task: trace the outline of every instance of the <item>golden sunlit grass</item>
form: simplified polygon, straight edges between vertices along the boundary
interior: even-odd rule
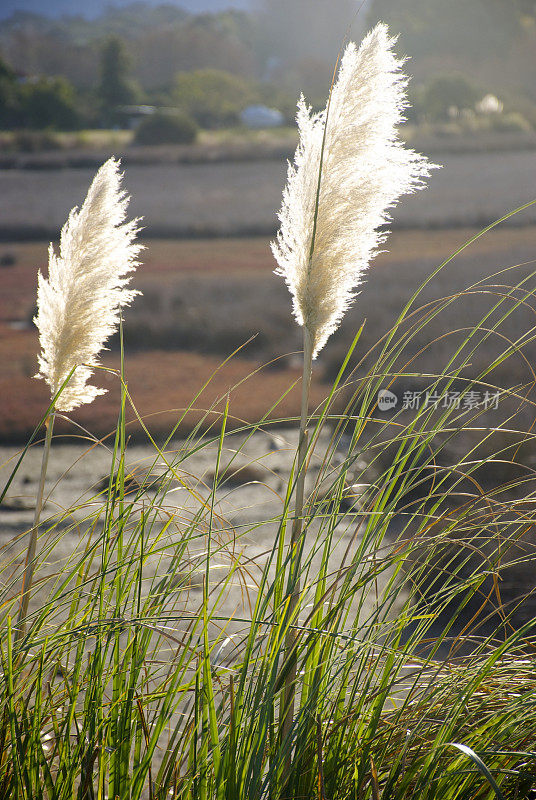
[[[289,617],[284,601],[289,571],[286,549],[293,475],[279,472],[259,480],[259,460],[248,447],[255,435],[271,440],[268,420],[244,426],[240,437],[232,436],[234,391],[226,408],[226,387],[243,379],[249,362],[236,357],[214,374],[210,391],[223,390],[220,404],[206,420],[211,434],[175,443],[173,450],[146,448],[138,481],[129,479],[129,420],[137,415],[127,399],[114,436],[104,444],[88,441],[88,449],[108,449],[109,478],[90,473],[90,493],[67,508],[48,506],[37,556],[35,596],[18,660],[7,613],[16,606],[22,536],[3,548],[2,612],[5,637],[0,653],[5,713],[0,744],[0,796],[24,796],[48,800],[67,790],[87,800],[98,795],[209,800],[282,796],[281,773],[292,743],[291,777],[294,797],[331,799],[391,797],[395,800],[506,800],[534,786],[536,770],[531,745],[535,731],[533,623],[511,624],[524,602],[522,587],[502,605],[502,590],[515,569],[528,573],[534,558],[532,473],[509,474],[503,462],[521,452],[502,452],[506,432],[481,425],[480,416],[440,409],[395,415],[387,422],[373,408],[377,392],[398,370],[399,342],[408,332],[402,323],[390,346],[369,371],[353,374],[336,394],[339,416],[334,403],[312,417],[312,431],[318,441],[303,519],[308,536],[301,567],[298,617]],[[157,394],[162,403],[184,390],[189,404],[199,388],[193,379],[197,355],[141,353],[125,357],[124,376],[138,412],[145,413],[143,397]],[[290,625],[296,625],[298,691],[294,724],[285,743],[278,742],[274,718],[285,673],[284,642]],[[86,427],[116,423],[121,403],[119,376],[107,373],[108,395],[87,408]],[[235,391],[239,407],[267,413],[272,397],[254,374]],[[383,453],[391,453],[356,506],[347,503],[347,481],[365,482],[369,467]],[[486,441],[489,470],[504,473],[506,484],[483,488],[473,447]],[[253,485],[272,499],[267,513],[254,512]],[[454,429],[459,435],[449,463],[442,465],[445,443]],[[235,464],[248,467],[245,486],[230,483]],[[290,373],[269,374],[281,393],[290,387]],[[168,410],[162,417],[170,436],[181,412]],[[205,392],[193,402],[195,420],[210,401]],[[204,476],[196,476],[191,459],[205,454]],[[449,387],[449,375],[436,375],[439,392]],[[317,387],[312,406],[327,395],[328,387]],[[33,409],[37,417],[47,403],[43,396]],[[347,412],[341,414],[341,397],[351,397]],[[1,386],[14,397],[15,379]],[[521,433],[530,451],[534,436]],[[286,416],[285,398],[275,413]],[[343,430],[353,441],[342,447]],[[152,432],[155,417],[142,422]],[[503,299],[504,313],[516,302]],[[462,391],[481,387],[468,381]]]

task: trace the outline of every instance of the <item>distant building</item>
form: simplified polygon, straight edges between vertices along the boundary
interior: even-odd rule
[[[494,114],[502,114],[504,107],[502,101],[492,94],[487,94],[476,104],[475,108],[478,113],[487,115]]]
[[[19,69],[13,70],[14,79],[16,83],[20,85],[30,84],[35,84],[42,80],[51,80],[51,78],[47,76],[38,75],[29,73]]]
[[[281,111],[262,105],[251,105],[244,109],[240,114],[240,119],[243,124],[250,128],[269,128],[283,126],[285,119]]]
[[[125,105],[117,108],[117,112],[116,112],[119,122],[121,128],[130,130],[134,130],[138,127],[142,120],[155,114],[157,110],[156,106],[146,105]]]

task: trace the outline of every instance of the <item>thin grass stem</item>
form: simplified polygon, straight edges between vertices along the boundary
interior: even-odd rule
[[[15,635],[15,644],[17,644],[24,635],[26,627],[25,619],[27,614],[34,573],[34,566],[40,519],[43,506],[45,483],[53,431],[55,414],[54,409],[45,421],[46,433],[42,456],[40,476],[33,525],[30,536],[26,558],[21,594],[19,611]]]
[[[291,566],[289,580],[290,597],[288,607],[288,617],[289,623],[285,643],[285,662],[289,665],[284,687],[280,729],[280,740],[282,744],[287,741],[293,723],[295,699],[297,662],[296,651],[296,642],[297,634],[294,623],[301,590],[300,583],[300,567],[302,547],[304,495],[305,495],[306,461],[308,449],[308,412],[312,371],[313,341],[308,329],[304,326],[303,376],[299,436],[296,470],[296,497],[290,544],[291,556],[290,560]],[[283,786],[288,778],[291,762],[291,753],[290,748],[286,754]]]

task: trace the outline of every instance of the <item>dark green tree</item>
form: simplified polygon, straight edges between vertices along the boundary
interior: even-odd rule
[[[117,118],[117,107],[127,105],[138,102],[140,98],[140,91],[136,83],[130,76],[130,62],[124,42],[119,37],[111,36],[102,47],[100,65],[100,79],[97,91],[104,122],[113,124]]]
[[[235,124],[238,120],[239,112],[257,98],[249,82],[242,78],[222,70],[204,69],[187,72],[179,72],[176,77],[173,97],[179,108],[195,119],[197,123],[203,127],[214,128]]]
[[[463,75],[468,82],[477,84],[484,93],[489,92],[502,98],[507,104],[509,94],[514,100],[514,106],[508,104],[513,111],[524,94],[533,99],[535,95],[534,41],[536,37],[530,9],[536,5],[536,0],[375,0],[369,6],[368,25],[372,26],[380,19],[389,25],[393,34],[401,34],[395,50],[401,55],[407,54],[412,57],[408,69],[415,87],[426,85],[435,77],[454,71]],[[525,113],[525,105],[521,100],[518,110]],[[435,113],[443,116],[443,111],[436,106]],[[462,107],[464,103],[460,100],[451,104]]]
[[[15,74],[9,65],[0,57],[0,128],[13,128],[17,123],[20,111],[19,93]]]

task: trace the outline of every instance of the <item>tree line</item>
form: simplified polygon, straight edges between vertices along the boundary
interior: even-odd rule
[[[427,84],[439,76],[457,74],[449,88],[460,86],[460,100],[470,94],[466,84],[474,84],[472,93],[489,92],[511,99],[511,109],[520,110],[536,121],[536,0],[397,0],[371,0],[366,18],[356,15],[357,0],[315,0],[313,14],[310,0],[264,0],[255,12],[229,11],[218,13],[192,14],[171,5],[153,6],[143,2],[113,8],[92,20],[71,16],[53,20],[38,14],[17,12],[4,22],[0,33],[0,128],[53,128],[65,130],[87,127],[114,127],[122,124],[118,108],[143,103],[166,109],[178,109],[201,127],[220,127],[236,124],[240,112],[247,104],[260,103],[279,108],[290,122],[293,118],[297,93],[302,90],[313,105],[321,107],[329,87],[333,65],[345,36],[357,38],[380,17],[401,33],[398,51],[412,53],[412,93],[418,113],[428,117],[438,105],[436,98],[427,108]]]

